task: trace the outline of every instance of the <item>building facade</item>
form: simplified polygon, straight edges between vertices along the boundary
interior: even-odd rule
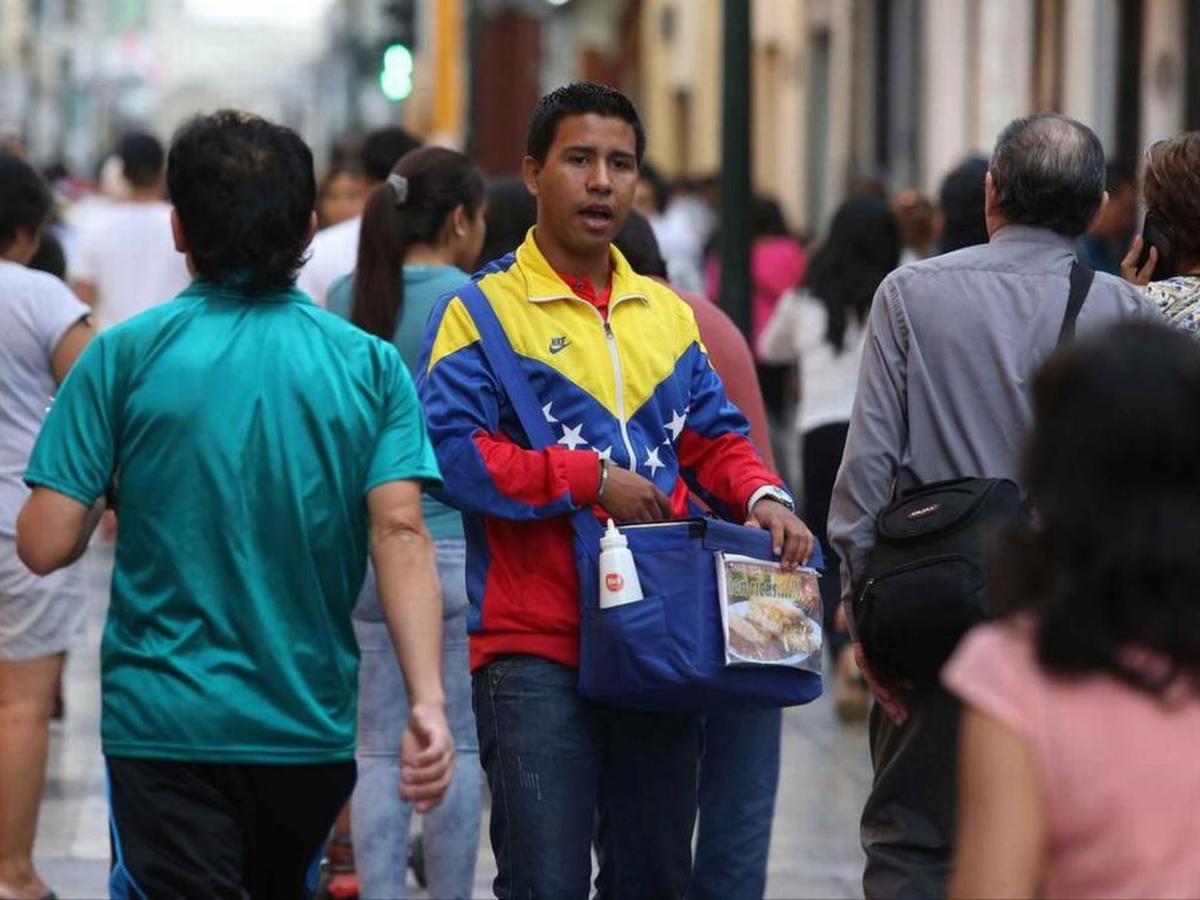
[[[875,177],[894,190],[913,185],[933,195],[946,172],[967,155],[988,153],[999,130],[1014,117],[1036,111],[1060,111],[1089,123],[1099,134],[1110,157],[1135,166],[1148,142],[1188,127],[1200,127],[1200,4],[1179,0],[752,0],[753,166],[756,188],[779,198],[793,226],[819,232],[854,178]],[[649,158],[673,177],[712,174],[719,166],[722,0],[642,0],[639,99],[650,133]]]

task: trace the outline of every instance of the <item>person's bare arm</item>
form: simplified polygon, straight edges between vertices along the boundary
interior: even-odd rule
[[[90,507],[73,498],[44,487],[35,487],[19,513],[17,525],[17,552],[22,561],[34,574],[45,576],[76,561],[84,552],[104,509],[102,502]]]
[[[83,302],[94,309],[96,305],[98,297],[98,292],[95,283],[88,280],[76,279],[71,282],[72,289],[76,295]]]
[[[66,332],[60,339],[51,356],[51,368],[56,382],[60,384],[65,378],[71,367],[95,334],[94,328],[87,318],[82,318],[70,328]]]
[[[422,813],[438,805],[451,779],[456,751],[445,715],[441,670],[442,654],[442,603],[433,542],[425,527],[421,513],[421,484],[414,481],[395,481],[382,484],[369,491],[370,552],[377,576],[379,599],[406,682],[411,714],[402,742],[401,796],[412,803]]]
[[[958,828],[949,896],[956,898],[1024,898],[1035,896],[1039,886],[1045,836],[1044,816],[1032,752],[1026,740],[1001,722],[967,705],[963,712],[960,746],[958,802]]]

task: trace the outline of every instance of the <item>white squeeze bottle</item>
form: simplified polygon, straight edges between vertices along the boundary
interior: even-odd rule
[[[601,552],[599,561],[600,581],[599,607],[608,608],[642,600],[643,596],[633,557],[626,537],[618,531],[612,519],[609,519],[606,531],[600,541]]]

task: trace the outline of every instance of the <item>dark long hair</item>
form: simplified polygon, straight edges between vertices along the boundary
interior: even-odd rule
[[[403,307],[403,264],[409,248],[420,243],[436,244],[448,218],[458,206],[463,206],[469,216],[476,215],[485,197],[484,179],[478,168],[463,154],[443,147],[427,146],[410,151],[396,163],[392,173],[407,181],[406,191],[399,191],[389,180],[373,190],[364,208],[353,287],[352,322],[367,331],[387,340],[393,340]]]
[[[828,235],[813,257],[802,285],[826,306],[827,314],[826,339],[839,354],[843,351],[845,334],[851,314],[860,323],[865,321],[874,295],[884,277],[896,267],[899,259],[900,243],[897,222],[887,203],[878,197],[858,195],[844,201],[834,215]]]
[[[994,597],[1005,612],[1032,612],[1037,622],[1038,659],[1048,671],[1069,677],[1105,672],[1141,690],[1159,694],[1181,674],[1197,685],[1200,665],[1200,346],[1182,333],[1145,323],[1121,325],[1095,340],[1075,346],[1055,356],[1036,377],[1033,388],[1035,428],[1027,454],[1027,480],[1040,525],[1012,533],[997,559]],[[1130,653],[1146,652],[1160,664],[1155,669]]]

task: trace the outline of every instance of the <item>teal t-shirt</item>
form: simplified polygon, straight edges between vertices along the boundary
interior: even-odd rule
[[[438,298],[457,289],[470,280],[470,276],[454,266],[408,266],[403,267],[404,287],[404,298],[402,311],[393,342],[412,374],[416,375],[425,326]],[[462,515],[456,510],[426,495],[422,499],[422,511],[428,529],[435,540],[463,538]],[[336,279],[327,293],[327,309],[348,320],[350,316],[353,296],[353,274]]]
[[[297,289],[258,299],[199,280],[175,299],[100,334],[81,355],[53,403],[30,459],[25,479],[91,505],[118,471],[118,532],[110,606],[101,646],[103,747],[106,755],[218,762],[315,763],[350,759],[354,753],[358,655],[350,614],[365,574],[368,546],[366,493],[384,482],[412,479],[437,482],[440,478],[410,374],[394,347],[317,308]]]

